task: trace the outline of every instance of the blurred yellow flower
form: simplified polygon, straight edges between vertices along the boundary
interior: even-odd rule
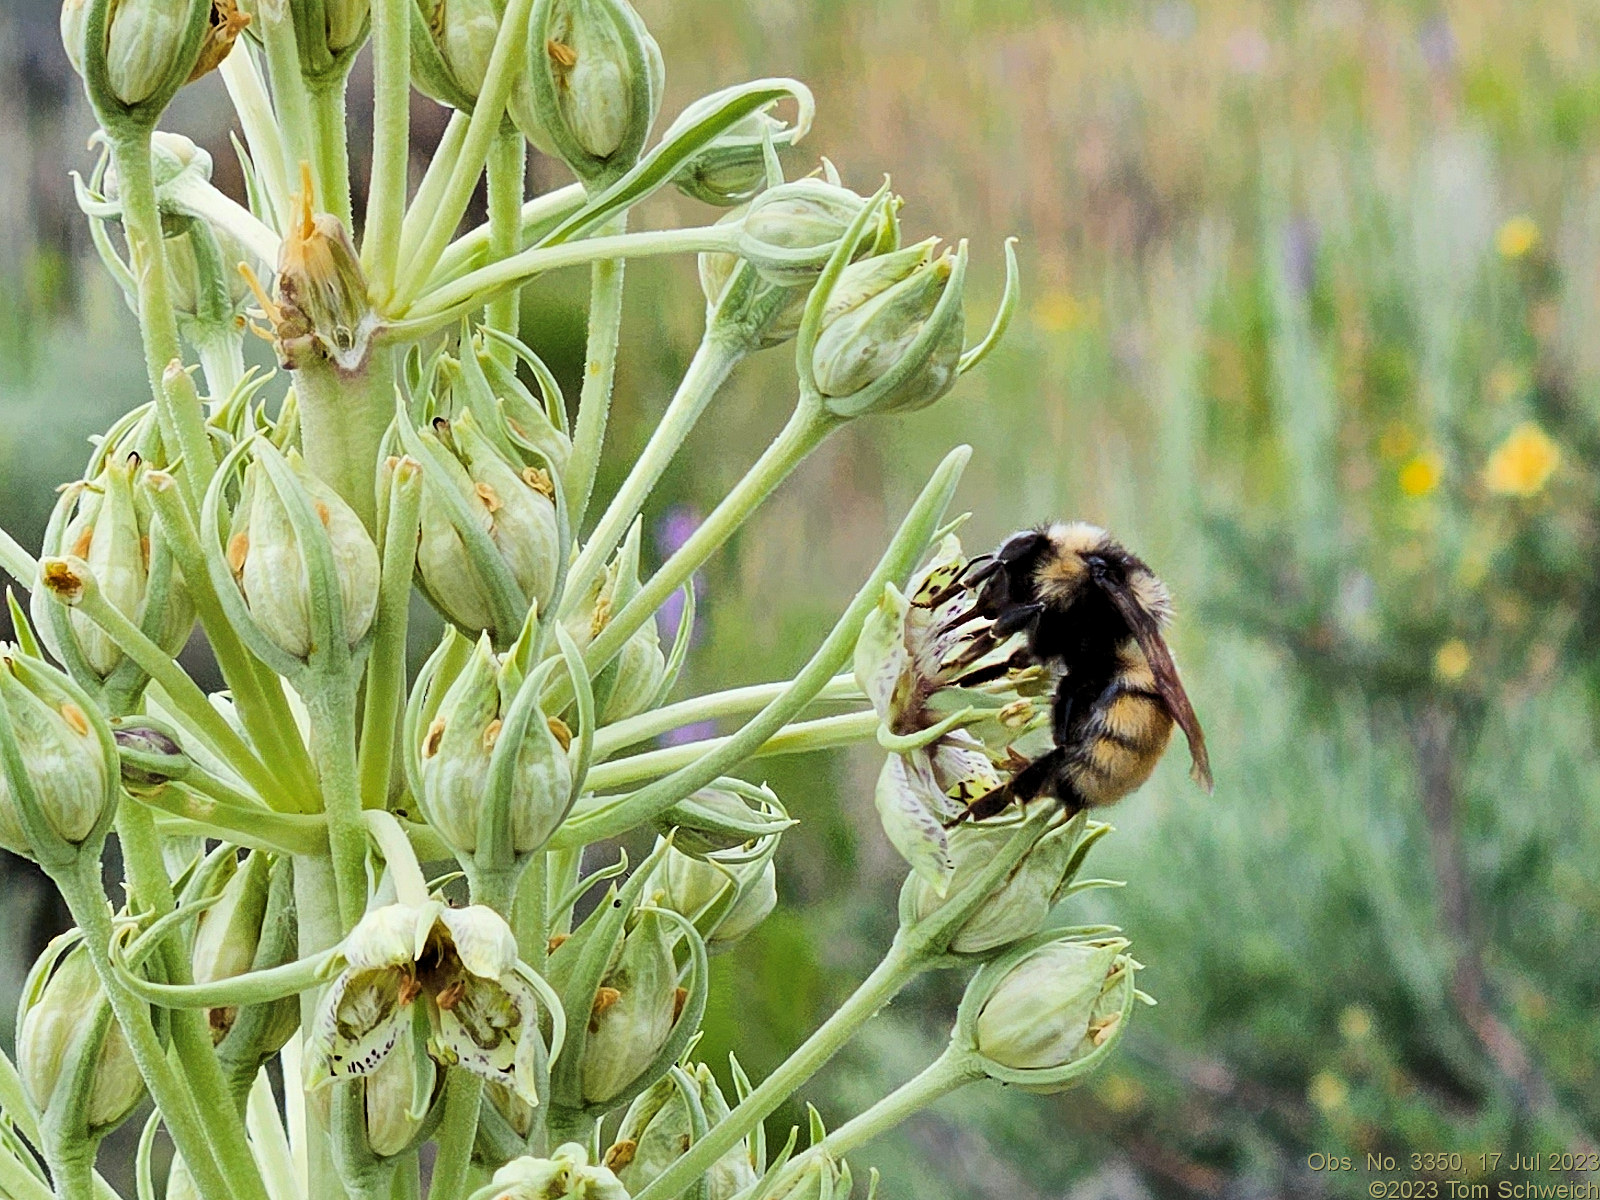
[[[1453,682],[1462,678],[1471,666],[1471,652],[1461,639],[1451,639],[1441,645],[1435,654],[1434,667],[1436,675],[1447,682]]]
[[[1339,1024],[1340,1032],[1347,1041],[1363,1041],[1372,1031],[1372,1018],[1370,1012],[1362,1005],[1350,1005],[1341,1012]]]
[[[1109,1110],[1116,1113],[1128,1113],[1141,1105],[1145,1097],[1145,1090],[1139,1082],[1126,1076],[1114,1074],[1106,1077],[1099,1089],[1102,1101]]]
[[[1522,258],[1536,247],[1540,240],[1540,230],[1532,218],[1524,214],[1508,219],[1500,228],[1496,237],[1496,248],[1503,258],[1513,260]]]
[[[1032,306],[1032,317],[1036,326],[1047,332],[1065,332],[1085,324],[1090,316],[1089,307],[1067,290],[1056,289],[1042,295]]]
[[[1314,1106],[1325,1113],[1333,1112],[1344,1108],[1348,1100],[1348,1086],[1337,1074],[1324,1071],[1314,1076],[1308,1088],[1308,1098]]]
[[[1421,497],[1433,491],[1442,479],[1442,458],[1433,450],[1424,450],[1415,455],[1402,466],[1398,478],[1399,485],[1403,493],[1412,497]]]
[[[1484,471],[1484,483],[1493,493],[1523,497],[1532,497],[1544,488],[1560,464],[1560,447],[1534,423],[1525,422],[1514,429],[1490,455]]]

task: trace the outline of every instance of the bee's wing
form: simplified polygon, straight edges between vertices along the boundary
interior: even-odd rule
[[[1099,580],[1102,589],[1127,622],[1150,665],[1156,688],[1171,715],[1186,736],[1192,757],[1191,776],[1209,792],[1214,786],[1203,732],[1155,617],[1140,604],[1127,587],[1107,580]]]

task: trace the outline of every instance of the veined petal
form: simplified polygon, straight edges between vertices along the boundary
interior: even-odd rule
[[[415,976],[392,965],[369,969],[347,969],[334,982],[321,1003],[305,1059],[305,1085],[311,1091],[334,1080],[368,1074],[386,1059],[406,1027],[417,990]]]
[[[443,924],[455,946],[461,964],[469,974],[497,982],[512,969],[518,958],[515,936],[506,921],[491,908],[479,904],[458,909],[443,908],[437,919]]]
[[[435,1057],[448,1064],[454,1064],[510,1089],[531,1105],[539,1100],[531,1085],[531,1074],[517,1071],[520,1043],[538,1038],[532,996],[520,997],[499,981],[464,974],[433,997]]]
[[[344,946],[344,955],[352,970],[359,971],[414,963],[421,954],[422,942],[433,923],[436,906],[432,904],[419,908],[397,903],[375,909],[363,916],[347,937]]]

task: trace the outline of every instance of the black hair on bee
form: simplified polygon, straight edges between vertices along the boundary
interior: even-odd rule
[[[1008,785],[975,800],[964,816],[979,820],[996,814],[1015,798],[1025,802],[1041,794],[1053,795],[1069,812],[1111,804],[1144,784],[1165,750],[1175,723],[1185,733],[1193,760],[1192,777],[1209,791],[1212,779],[1203,733],[1161,631],[1172,613],[1168,590],[1147,565],[1095,525],[1061,522],[1012,535],[995,553],[973,560],[963,581],[976,592],[974,614],[991,618],[994,639],[1025,632],[1027,656],[1060,673],[1052,704],[1053,749],[1019,769]]]

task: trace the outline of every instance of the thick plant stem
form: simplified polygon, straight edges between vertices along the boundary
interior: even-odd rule
[[[353,224],[349,171],[346,113],[347,76],[342,75],[316,87],[310,94],[314,141],[313,166],[321,209],[337,217],[348,232]]]
[[[672,399],[646,445],[606,509],[569,572],[562,615],[570,615],[642,509],[648,497],[719,388],[747,351],[738,339],[707,334],[694,355]]]
[[[353,689],[344,680],[324,680],[305,697],[311,721],[313,756],[318,770],[328,823],[328,841],[342,934],[358,921],[366,905],[366,860],[367,832],[362,815],[362,804],[356,743],[357,730]]]
[[[487,164],[487,196],[490,231],[490,254],[492,259],[503,259],[521,250],[522,207],[526,166],[526,144],[520,132],[513,128],[500,130],[491,148]],[[485,314],[486,325],[513,335],[518,335],[520,320],[520,297],[517,289],[508,289],[488,303]],[[497,341],[490,344],[490,352],[507,365],[514,363],[514,355],[510,347]]]
[[[606,726],[596,734],[593,754],[596,763],[604,762],[618,751],[665,733],[704,721],[756,712],[782,695],[789,686],[788,680],[771,683],[751,685],[702,695],[649,711]],[[832,679],[814,699],[813,703],[858,700],[863,696],[852,674],[841,674]]]
[[[586,649],[585,662],[592,674],[597,674],[621,649],[631,635],[673,594],[734,532],[808,454],[841,422],[815,405],[802,403],[760,458],[676,553],[650,578]]]
[[[373,140],[371,173],[361,251],[362,263],[370,282],[373,298],[385,303],[393,289],[400,244],[408,178],[409,150],[409,22],[412,6],[407,0],[376,0],[372,5],[372,54],[374,83]]]
[[[177,1009],[169,1014],[173,1047],[202,1111],[208,1115],[211,1136],[224,1162],[252,1161],[242,1122],[217,1057],[204,1009]],[[152,813],[144,806],[126,803],[118,807],[117,828],[122,849],[130,895],[137,910],[162,915],[173,910],[176,900],[166,873]],[[192,982],[191,966],[186,949],[174,931],[160,948],[168,982],[181,985]]]
[[[301,958],[322,952],[337,944],[346,932],[339,919],[338,897],[331,862],[321,855],[294,859],[294,886],[298,931],[298,951]],[[308,1184],[307,1197],[336,1200],[345,1194],[334,1164],[326,1116],[327,1106],[313,1103],[308,1096],[304,1111]],[[314,1028],[321,989],[312,988],[301,994],[301,1029],[308,1030]]]
[[[92,1143],[73,1147],[72,1153],[55,1153],[48,1144],[44,1149],[56,1200],[94,1200],[95,1192],[93,1164],[94,1148]],[[11,1179],[0,1180],[0,1186],[10,1187]]]
[[[108,949],[114,931],[98,875],[99,863],[83,855],[71,865],[52,875],[84,939],[84,944],[141,1075],[201,1193],[208,1200],[265,1200],[265,1193],[253,1164],[228,1163],[226,1176],[209,1138],[193,1094],[171,1065],[151,1023],[146,1007],[126,989],[109,959]],[[230,1178],[237,1169],[242,1177]]]
[[[428,1194],[429,1200],[456,1200],[466,1194],[466,1182],[485,1082],[479,1077],[458,1068],[451,1071],[447,1084],[444,1113],[436,1137],[438,1150]]]
[[[824,1139],[798,1155],[785,1167],[773,1189],[775,1193],[797,1179],[806,1164],[825,1154],[838,1160],[897,1126],[916,1113],[962,1087],[983,1078],[984,1072],[969,1055],[948,1049],[922,1072],[848,1122],[829,1133]]]
[[[376,511],[375,481],[380,447],[395,413],[393,353],[377,347],[359,374],[345,374],[326,361],[294,372],[302,429],[305,460],[313,473],[334,488],[361,518],[369,531],[375,533]]]
[[[882,961],[849,998],[795,1052],[687,1152],[637,1195],[634,1200],[666,1200],[683,1192],[820,1069],[913,978],[928,966],[926,962],[898,938]]]
[[[118,173],[123,225],[137,286],[141,336],[148,378],[170,457],[183,457],[184,469],[178,474],[190,509],[195,511],[216,463],[199,403],[175,404],[163,381],[168,365],[181,357],[178,334],[174,318],[151,161],[151,145],[148,130],[127,133],[112,141],[113,160]]]
[[[573,533],[580,531],[595,481],[609,415],[622,315],[624,263],[623,259],[599,261],[592,266],[585,370],[573,435],[573,445],[565,476],[565,493]],[[602,234],[621,234],[624,230],[625,217],[620,217]]]

